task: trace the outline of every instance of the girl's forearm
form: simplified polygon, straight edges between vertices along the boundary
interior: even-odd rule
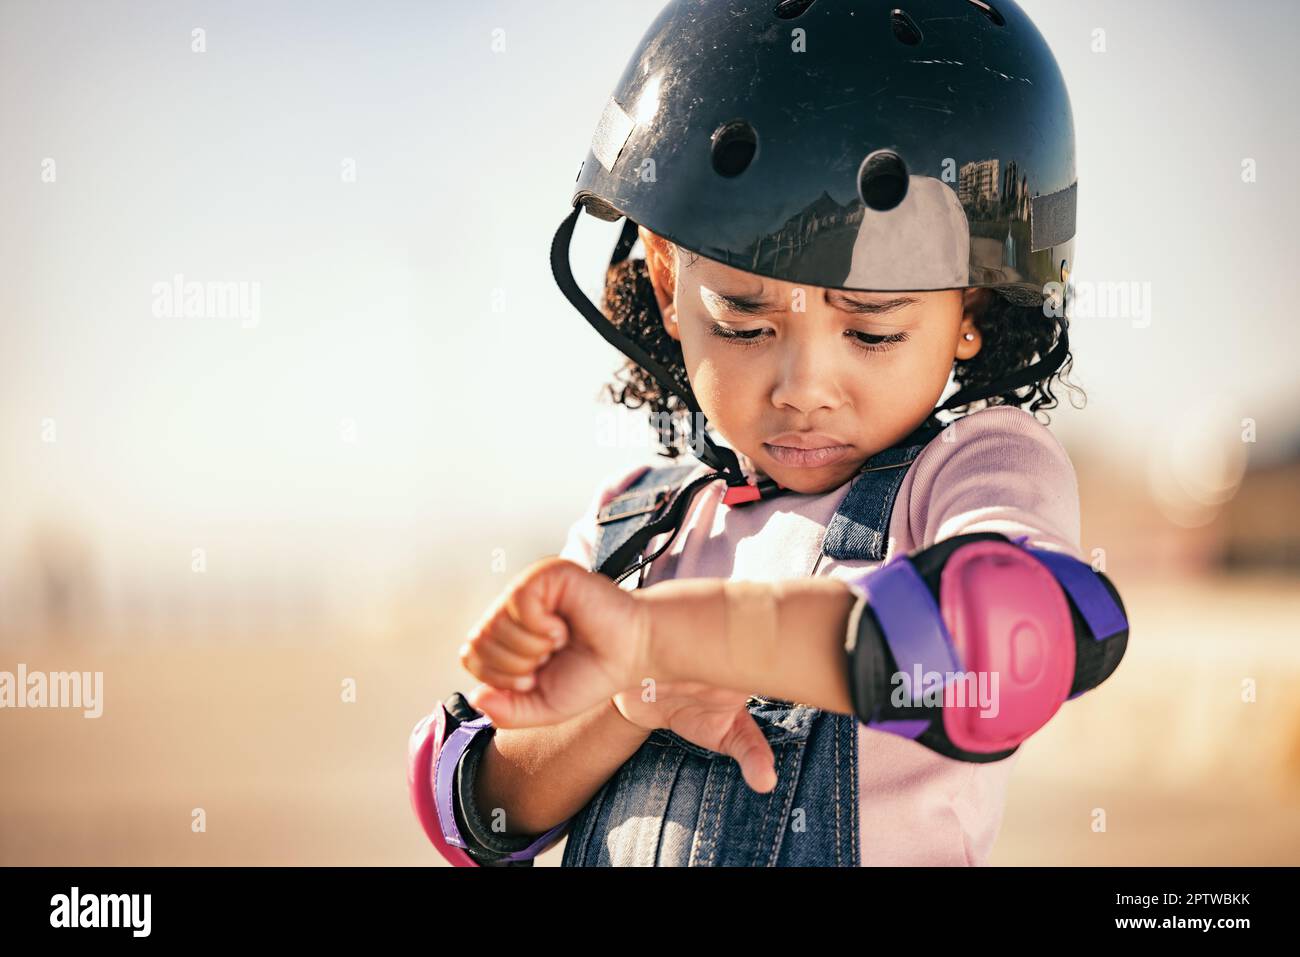
[[[665,581],[631,593],[647,605],[650,630],[648,676],[658,681],[695,680],[842,713],[852,713],[844,646],[845,635],[855,596],[844,583],[827,577],[782,581],[776,591],[774,627],[728,627],[727,599],[722,579],[692,579]]]
[[[505,834],[540,834],[575,815],[627,759],[639,749],[651,732],[626,719],[609,698],[600,704],[562,723],[545,727],[497,729],[482,756],[475,776],[474,793],[480,815],[487,823],[496,820],[496,808],[505,809]]]

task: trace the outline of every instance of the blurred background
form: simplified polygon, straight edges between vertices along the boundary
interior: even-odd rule
[[[597,337],[554,287],[547,254],[604,103],[661,0],[363,3],[7,2],[0,16],[0,670],[103,672],[102,717],[69,710],[0,710],[0,864],[441,864],[407,807],[404,754],[410,727],[451,691],[472,686],[454,651],[471,625],[515,573],[559,548],[603,478],[655,457],[645,420],[599,399],[622,357]],[[1134,638],[1120,671],[1024,746],[992,864],[1300,864],[1300,428],[1295,299],[1297,8],[1283,0],[1223,6],[1206,0],[1024,2],[1055,51],[1072,92],[1081,184],[1075,283],[1136,283],[1146,306],[1123,317],[1077,317],[1070,335],[1083,409],[1063,389],[1050,421],[1080,475],[1084,551],[1102,556],[1128,607]],[[619,227],[583,217],[574,244],[575,273],[593,298]],[[225,308],[187,309],[186,283],[219,289]]]

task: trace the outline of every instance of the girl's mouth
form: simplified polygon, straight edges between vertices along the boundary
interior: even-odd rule
[[[848,445],[841,445],[815,449],[803,449],[762,443],[765,451],[775,460],[783,465],[800,468],[818,468],[837,463],[847,457],[854,448]]]

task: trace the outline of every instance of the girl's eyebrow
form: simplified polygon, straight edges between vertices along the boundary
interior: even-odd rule
[[[882,315],[916,303],[916,298],[906,296],[867,302],[851,299],[841,290],[828,290],[827,297],[831,304],[842,310],[864,315]],[[701,292],[706,298],[714,300],[734,312],[753,315],[771,312],[785,312],[789,311],[782,303],[766,301],[762,296],[746,295],[727,295],[702,287]]]
[[[828,290],[827,297],[831,304],[846,311],[869,315],[880,315],[891,312],[918,302],[914,297],[904,296],[881,300],[864,302],[848,298],[841,290]]]
[[[783,311],[778,304],[764,300],[761,296],[747,295],[729,295],[701,286],[700,291],[702,297],[715,302],[732,311],[747,314],[756,314]]]

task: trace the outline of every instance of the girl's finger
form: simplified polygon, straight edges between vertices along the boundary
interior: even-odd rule
[[[529,690],[535,681],[534,673],[540,662],[524,670],[504,670],[496,666],[484,656],[483,642],[474,643],[466,642],[459,650],[462,666],[480,680],[497,688],[523,690]]]
[[[743,777],[750,788],[760,793],[770,792],[778,782],[774,764],[775,760],[770,744],[752,716],[747,712],[734,724],[723,742],[723,751],[736,759],[741,768]]]
[[[530,631],[511,619],[503,613],[493,622],[487,630],[491,635],[492,643],[518,656],[531,660],[535,660],[555,650],[555,644],[550,638]]]
[[[534,635],[531,644],[537,650],[532,653],[521,653],[517,648],[530,643],[530,638],[519,626],[502,620],[493,625],[487,632],[469,639],[464,646],[476,655],[484,667],[515,676],[530,674],[539,667],[545,656],[549,655],[551,646],[545,639],[537,640]]]
[[[514,591],[506,601],[505,607],[509,616],[529,632],[547,636],[558,646],[568,639],[567,622],[553,611],[555,590],[563,587],[563,576],[572,573],[565,565],[558,568],[550,568],[527,586]]]

